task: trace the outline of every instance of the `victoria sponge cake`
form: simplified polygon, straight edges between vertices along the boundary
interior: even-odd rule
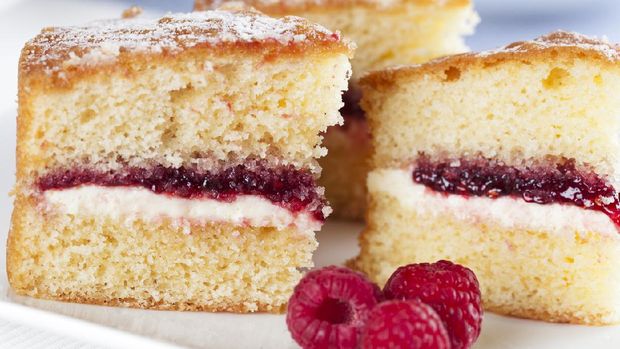
[[[245,2],[270,15],[277,16],[292,15],[304,17],[321,24],[332,30],[338,30],[356,43],[357,47],[352,63],[353,73],[349,89],[344,98],[345,106],[341,111],[346,124],[330,128],[325,135],[325,144],[330,153],[319,161],[324,170],[320,181],[326,188],[326,195],[334,210],[334,215],[341,218],[362,219],[365,210],[366,196],[365,180],[368,170],[368,158],[370,154],[370,144],[367,124],[363,112],[358,105],[360,94],[357,84],[359,77],[369,71],[404,64],[421,63],[440,56],[468,51],[462,37],[472,33],[478,21],[478,17],[470,0],[245,0]],[[196,0],[195,9],[200,10],[215,8],[227,0]]]
[[[331,211],[316,180],[321,172],[316,160],[327,152],[320,144],[322,131],[340,122],[341,94],[347,87],[352,46],[338,34],[297,17],[270,18],[251,9],[233,7],[221,10],[167,15],[156,20],[134,19],[103,21],[80,27],[46,28],[25,46],[20,59],[17,169],[14,210],[8,244],[7,268],[11,287],[19,294],[66,301],[161,309],[250,312],[255,311],[282,312],[303,268],[312,267],[312,253],[317,245],[314,235]]]
[[[372,168],[368,177],[369,198],[368,227],[360,238],[361,254],[351,264],[383,283],[395,267],[412,262],[447,259],[463,264],[474,270],[480,281],[485,308],[500,313],[549,321],[600,325],[620,322],[620,137],[620,48],[606,41],[573,33],[558,31],[531,41],[515,43],[495,51],[451,56],[419,65],[377,71],[362,78],[363,98],[362,105],[368,116],[373,138]]]

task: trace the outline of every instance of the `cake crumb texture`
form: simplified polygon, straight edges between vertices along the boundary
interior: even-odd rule
[[[282,59],[266,62],[264,57],[222,54],[187,54],[174,60],[136,59],[122,71],[109,72],[104,69],[73,84],[70,89],[50,89],[30,74],[20,76],[18,131],[18,180],[32,179],[59,167],[87,165],[113,170],[123,166],[148,167],[154,164],[173,167],[192,166],[211,168],[220,164],[236,165],[249,159],[264,159],[274,165],[289,164],[319,172],[314,159],[327,153],[321,145],[321,132],[343,120],[337,110],[342,106],[341,91],[346,90],[350,67],[347,56],[339,53],[293,60]]]
[[[361,255],[349,263],[355,268],[368,274],[373,281],[383,285],[396,267],[407,264],[447,259],[471,268],[479,278],[485,310],[513,316],[556,322],[596,325],[620,324],[620,238],[592,231],[577,231],[561,234],[515,228],[509,229],[499,227],[491,221],[469,222],[459,220],[448,214],[422,214],[414,209],[402,206],[393,196],[371,194],[367,229],[360,237]]]
[[[139,219],[122,221],[96,216],[40,213],[34,200],[21,199],[16,202],[8,245],[7,269],[10,282],[14,290],[21,295],[83,303],[170,310],[248,312],[262,311],[279,313],[283,311],[294,286],[301,277],[300,269],[312,267],[312,252],[318,244],[313,237],[297,233],[295,228],[285,229],[244,227],[222,223],[200,226],[185,226],[167,221],[156,223],[143,221]]]
[[[441,59],[422,65],[391,69],[369,74],[361,81],[364,91],[362,106],[368,114],[374,144],[373,167],[391,167],[410,162],[421,153],[438,160],[443,158],[482,157],[501,161],[511,166],[529,166],[550,156],[575,160],[578,167],[588,168],[614,182],[614,175],[620,172],[620,117],[620,100],[615,97],[620,89],[620,65],[616,64],[617,53],[611,44],[574,34],[559,32],[530,42],[515,44],[491,53],[467,54]]]

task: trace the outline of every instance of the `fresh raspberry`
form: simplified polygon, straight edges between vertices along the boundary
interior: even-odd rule
[[[361,331],[366,321],[369,312],[381,299],[381,290],[361,274],[345,268],[331,266],[309,272],[295,288],[294,292],[289,301],[288,310],[286,321],[288,328],[296,342],[305,349],[321,349],[325,348],[344,349],[352,349],[357,348]]]
[[[392,275],[384,287],[384,292],[386,299],[417,299],[431,306],[438,314],[446,326],[451,339],[452,349],[468,349],[475,342],[480,333],[483,313],[481,303],[481,297],[478,280],[473,272],[467,268],[448,261],[441,261],[432,264],[428,263],[413,264],[398,268]]]
[[[414,298],[413,300],[392,300],[381,303],[371,311],[366,325],[362,333],[361,349],[397,348],[420,349],[450,349],[451,345],[448,333],[438,314],[429,306]]]

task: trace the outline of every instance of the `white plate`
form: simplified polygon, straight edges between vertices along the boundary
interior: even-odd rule
[[[50,333],[74,337],[85,342],[111,347],[123,348],[127,347],[170,348],[176,345],[197,348],[295,348],[287,331],[283,316],[261,314],[245,315],[153,311],[73,304],[39,300],[15,295],[10,291],[5,274],[5,243],[12,203],[8,195],[14,180],[15,114],[15,75],[18,53],[24,41],[44,25],[55,24],[78,23],[99,17],[116,17],[125,4],[118,2],[57,0],[53,2],[26,0],[0,9],[0,77],[0,138],[0,161],[4,170],[0,172],[0,318],[42,329]],[[594,328],[553,324],[508,318],[486,313],[481,337],[476,345],[476,349],[499,348],[526,348],[530,349],[557,348],[587,348],[598,349],[619,347],[620,339],[620,327]],[[355,255],[357,251],[355,239],[361,225],[330,222],[319,235],[321,245],[315,259],[318,265],[338,264]]]

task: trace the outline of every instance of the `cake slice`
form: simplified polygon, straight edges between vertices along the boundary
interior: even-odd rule
[[[350,87],[344,99],[345,103],[342,113],[345,119],[345,125],[330,128],[325,136],[325,145],[329,150],[329,155],[319,161],[324,169],[320,182],[326,187],[326,195],[334,210],[334,215],[341,218],[362,219],[366,200],[365,181],[368,169],[367,161],[370,153],[370,144],[367,126],[364,115],[358,104],[360,94],[357,85],[358,78],[368,71],[395,65],[421,63],[443,55],[466,52],[463,36],[472,33],[478,19],[470,0],[414,0],[381,1],[367,0],[280,0],[276,1],[258,0],[245,0],[245,2],[270,15],[277,16],[292,15],[304,17],[321,24],[330,29],[342,31],[343,35],[353,40],[357,46],[355,57],[352,61],[353,74]],[[213,8],[227,1],[213,0],[196,0],[195,9],[202,10]]]
[[[312,254],[317,245],[314,235],[330,211],[317,180],[321,169],[315,159],[325,154],[320,133],[340,121],[341,96],[350,74],[351,45],[336,33],[297,17],[271,18],[249,9],[168,15],[156,20],[135,19],[97,22],[83,27],[47,28],[25,46],[20,60],[17,171],[14,210],[8,244],[7,268],[10,284],[18,294],[66,301],[160,309],[248,312],[256,311],[281,312],[303,269],[312,266]]]
[[[352,264],[378,282],[384,282],[395,267],[403,264],[448,259],[472,268],[480,280],[485,309],[499,313],[548,321],[598,325],[620,322],[620,205],[618,192],[620,173],[620,55],[618,47],[603,41],[568,32],[556,32],[527,42],[519,42],[491,52],[458,55],[435,60],[427,64],[390,69],[369,74],[361,80],[364,96],[362,105],[368,115],[373,139],[372,169],[368,177],[369,199],[368,226],[360,238],[361,254]]]

